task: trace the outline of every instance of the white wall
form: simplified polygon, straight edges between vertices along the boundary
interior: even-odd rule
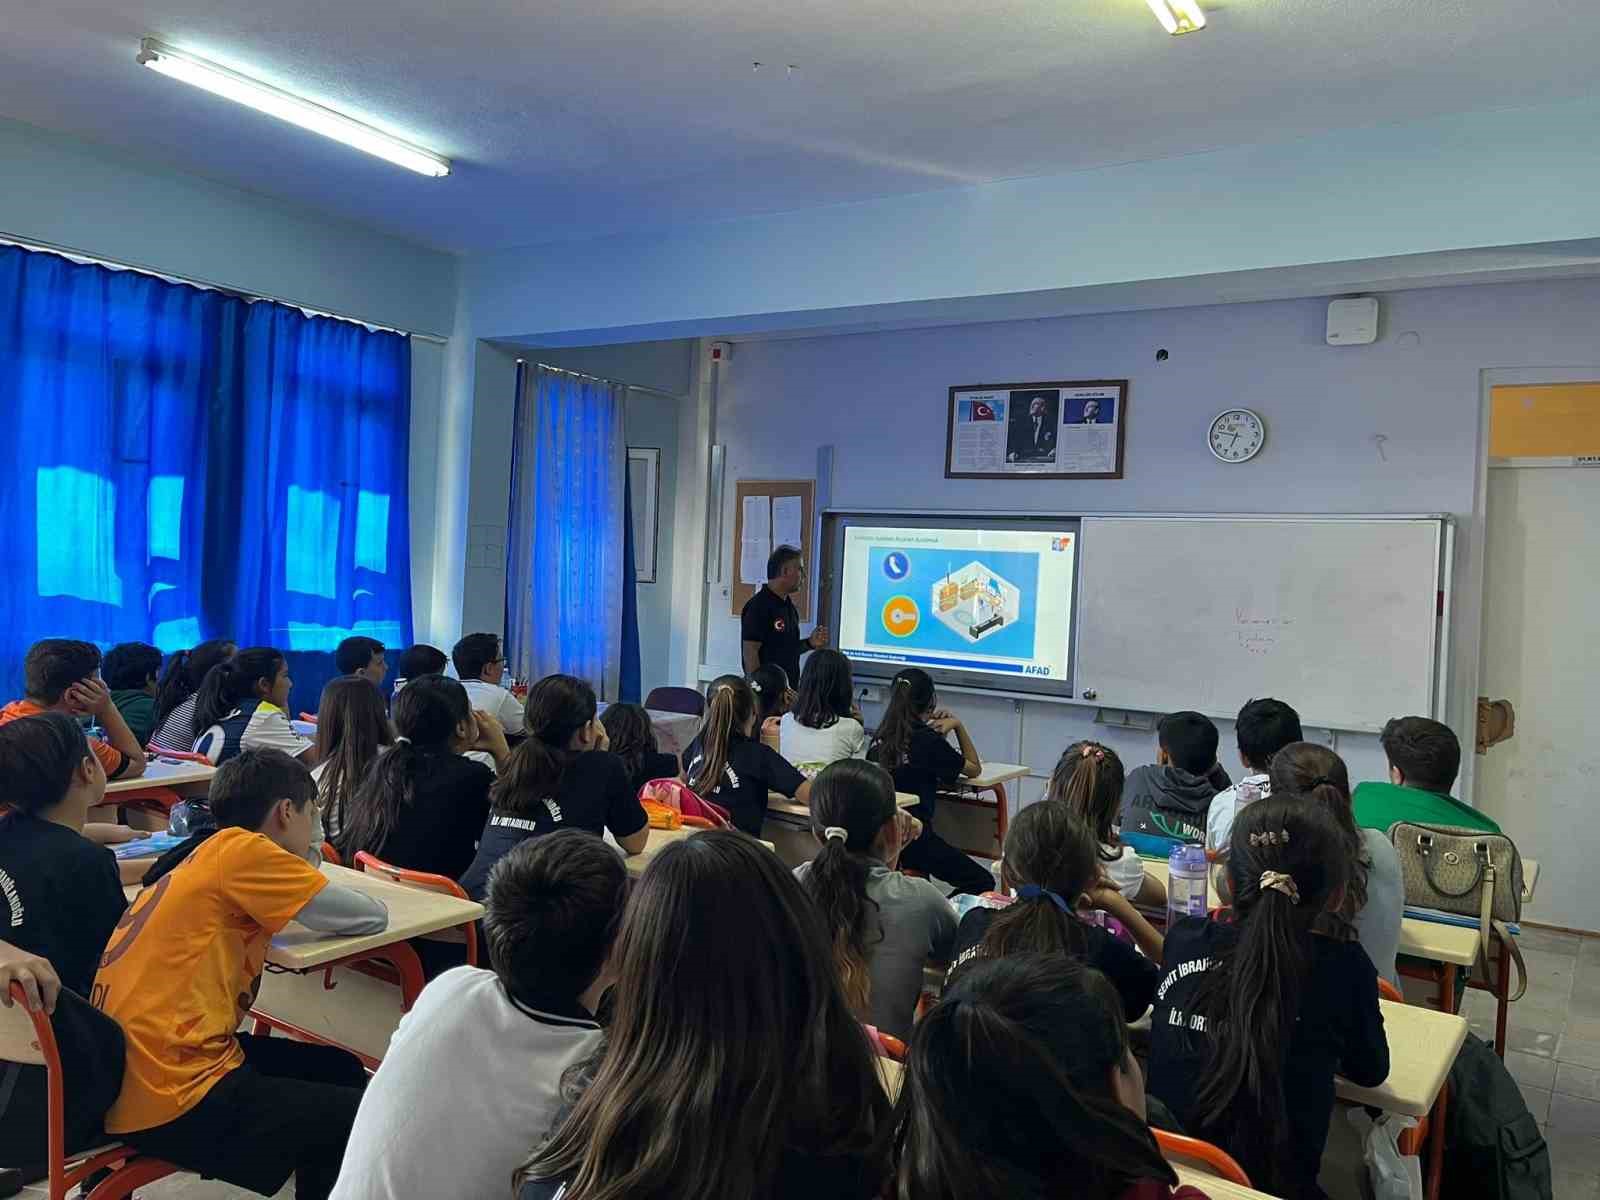
[[[1468,736],[1476,685],[1481,591],[1480,369],[1589,361],[1600,330],[1600,280],[1405,291],[1386,297],[1382,339],[1374,347],[1333,349],[1323,344],[1325,301],[1289,301],[740,344],[721,384],[715,428],[728,453],[725,538],[731,539],[733,482],[741,478],[811,475],[819,445],[836,446],[833,506],[967,511],[1445,512],[1458,519],[1458,546],[1449,720]],[[942,478],[948,386],[1001,381],[1123,377],[1131,379],[1125,477],[1122,481],[948,481]],[[1137,764],[1153,754],[1153,736],[1094,728],[1091,711],[1044,703],[962,697],[959,702],[986,757],[1025,762],[1044,775],[1063,746],[1079,736],[1097,735]],[[1228,467],[1211,458],[1204,440],[1210,417],[1233,403],[1257,408],[1270,426],[1266,450],[1250,464]],[[739,662],[737,622],[720,587],[709,590],[704,670],[730,669]],[[1357,778],[1379,776],[1384,764],[1375,737],[1343,734],[1336,740]],[[1218,569],[1248,570],[1240,561]]]
[[[154,169],[112,149],[0,120],[0,236],[37,243],[412,332],[443,336],[451,334],[457,305],[457,263],[455,257],[190,175]],[[435,511],[443,498],[437,449],[444,418],[445,347],[435,342],[412,340],[411,503],[413,615],[419,637],[425,636],[433,617],[436,567],[451,556],[437,547]]]
[[[669,665],[669,648],[674,616],[677,469],[680,411],[690,390],[690,368],[693,343],[685,340],[556,350],[486,342],[478,344],[473,411],[467,548],[462,623],[463,631],[502,631],[505,617],[505,536],[511,472],[511,436],[515,404],[515,370],[518,357],[662,392],[630,391],[625,415],[628,445],[655,446],[662,450],[657,583],[637,585],[643,690],[677,681]]]

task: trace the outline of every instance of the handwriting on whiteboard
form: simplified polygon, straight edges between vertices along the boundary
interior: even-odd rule
[[[1261,613],[1246,608],[1236,607],[1234,615],[1234,634],[1238,647],[1246,653],[1255,656],[1268,656],[1279,643],[1279,632],[1294,625],[1294,618]]]

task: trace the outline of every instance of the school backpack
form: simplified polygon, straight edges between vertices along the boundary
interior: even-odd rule
[[[1489,1200],[1552,1200],[1552,1171],[1548,1147],[1513,1077],[1488,1043],[1469,1033],[1449,1075],[1451,1093],[1444,1156],[1443,1194]]]
[[[703,799],[679,780],[672,778],[649,780],[640,790],[639,799],[642,804],[658,806],[678,812],[682,817],[693,818],[697,821],[709,821],[714,828],[731,827],[730,814],[726,809]]]

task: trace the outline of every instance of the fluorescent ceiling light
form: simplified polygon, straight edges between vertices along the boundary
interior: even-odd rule
[[[451,172],[449,160],[332,110],[150,38],[144,38],[136,61],[161,73],[424,175],[441,178]]]
[[[1197,0],[1147,0],[1149,7],[1169,34],[1180,35],[1198,31],[1206,26],[1205,15]]]

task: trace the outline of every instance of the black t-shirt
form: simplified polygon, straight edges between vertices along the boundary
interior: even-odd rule
[[[701,797],[728,810],[735,827],[754,836],[760,837],[769,793],[775,791],[792,799],[805,781],[805,777],[776,751],[759,741],[735,733],[729,740],[727,760],[722,780]],[[700,740],[697,736],[685,753],[686,776],[692,783],[698,772],[702,755]]]
[[[799,680],[802,642],[799,631],[800,620],[797,608],[788,597],[780,597],[765,584],[747,602],[741,613],[741,641],[760,643],[759,665],[775,664],[784,669],[793,687]]]
[[[574,828],[601,835],[607,827],[618,838],[634,835],[646,826],[648,820],[620,758],[608,752],[591,751],[575,755],[564,769],[554,797],[534,802],[534,816],[526,818],[495,815],[487,819],[476,855],[459,881],[473,899],[481,899],[486,889],[489,872],[502,856],[525,839],[561,829]]]
[[[1122,1001],[1126,1020],[1133,1021],[1142,1016],[1153,1000],[1160,973],[1158,965],[1102,927],[1079,921],[1085,940],[1084,962],[1103,973],[1116,989]],[[977,906],[964,915],[957,929],[951,974],[973,955],[996,918],[1004,910]]]
[[[921,722],[913,728],[908,743],[906,759],[893,773],[897,791],[917,795],[920,802],[910,810],[926,825],[931,825],[937,791],[954,785],[961,777],[965,761],[964,755],[930,725]],[[874,746],[868,756],[878,761],[878,747]]]
[[[413,803],[401,812],[398,822],[382,845],[370,852],[391,865],[458,878],[473,861],[478,839],[488,815],[489,791],[495,775],[486,765],[449,751],[423,751],[416,780]],[[352,854],[367,847],[349,847]]]
[[[677,778],[681,769],[678,757],[674,754],[658,752],[644,755],[638,768],[630,778],[629,782],[636,796],[645,784],[658,779]]]
[[[127,904],[114,854],[67,827],[15,812],[0,822],[0,936],[16,947],[48,959],[67,988],[88,997],[100,957]]]
[[[1359,943],[1312,935],[1310,975],[1300,991],[1300,1008],[1288,1046],[1282,1047],[1284,1104],[1288,1116],[1290,1143],[1281,1166],[1292,1185],[1284,1194],[1291,1197],[1320,1196],[1316,1183],[1335,1098],[1335,1073],[1364,1088],[1379,1085],[1389,1074],[1389,1052],[1378,1002],[1376,969]],[[1202,1016],[1190,1012],[1200,984],[1219,953],[1237,941],[1239,927],[1203,918],[1187,918],[1176,923],[1166,934],[1163,967],[1153,1013],[1148,1091],[1163,1101],[1189,1134],[1217,1141],[1194,1105],[1194,1094],[1208,1048]],[[1255,1177],[1264,1179],[1262,1140],[1245,1127],[1221,1145]]]

